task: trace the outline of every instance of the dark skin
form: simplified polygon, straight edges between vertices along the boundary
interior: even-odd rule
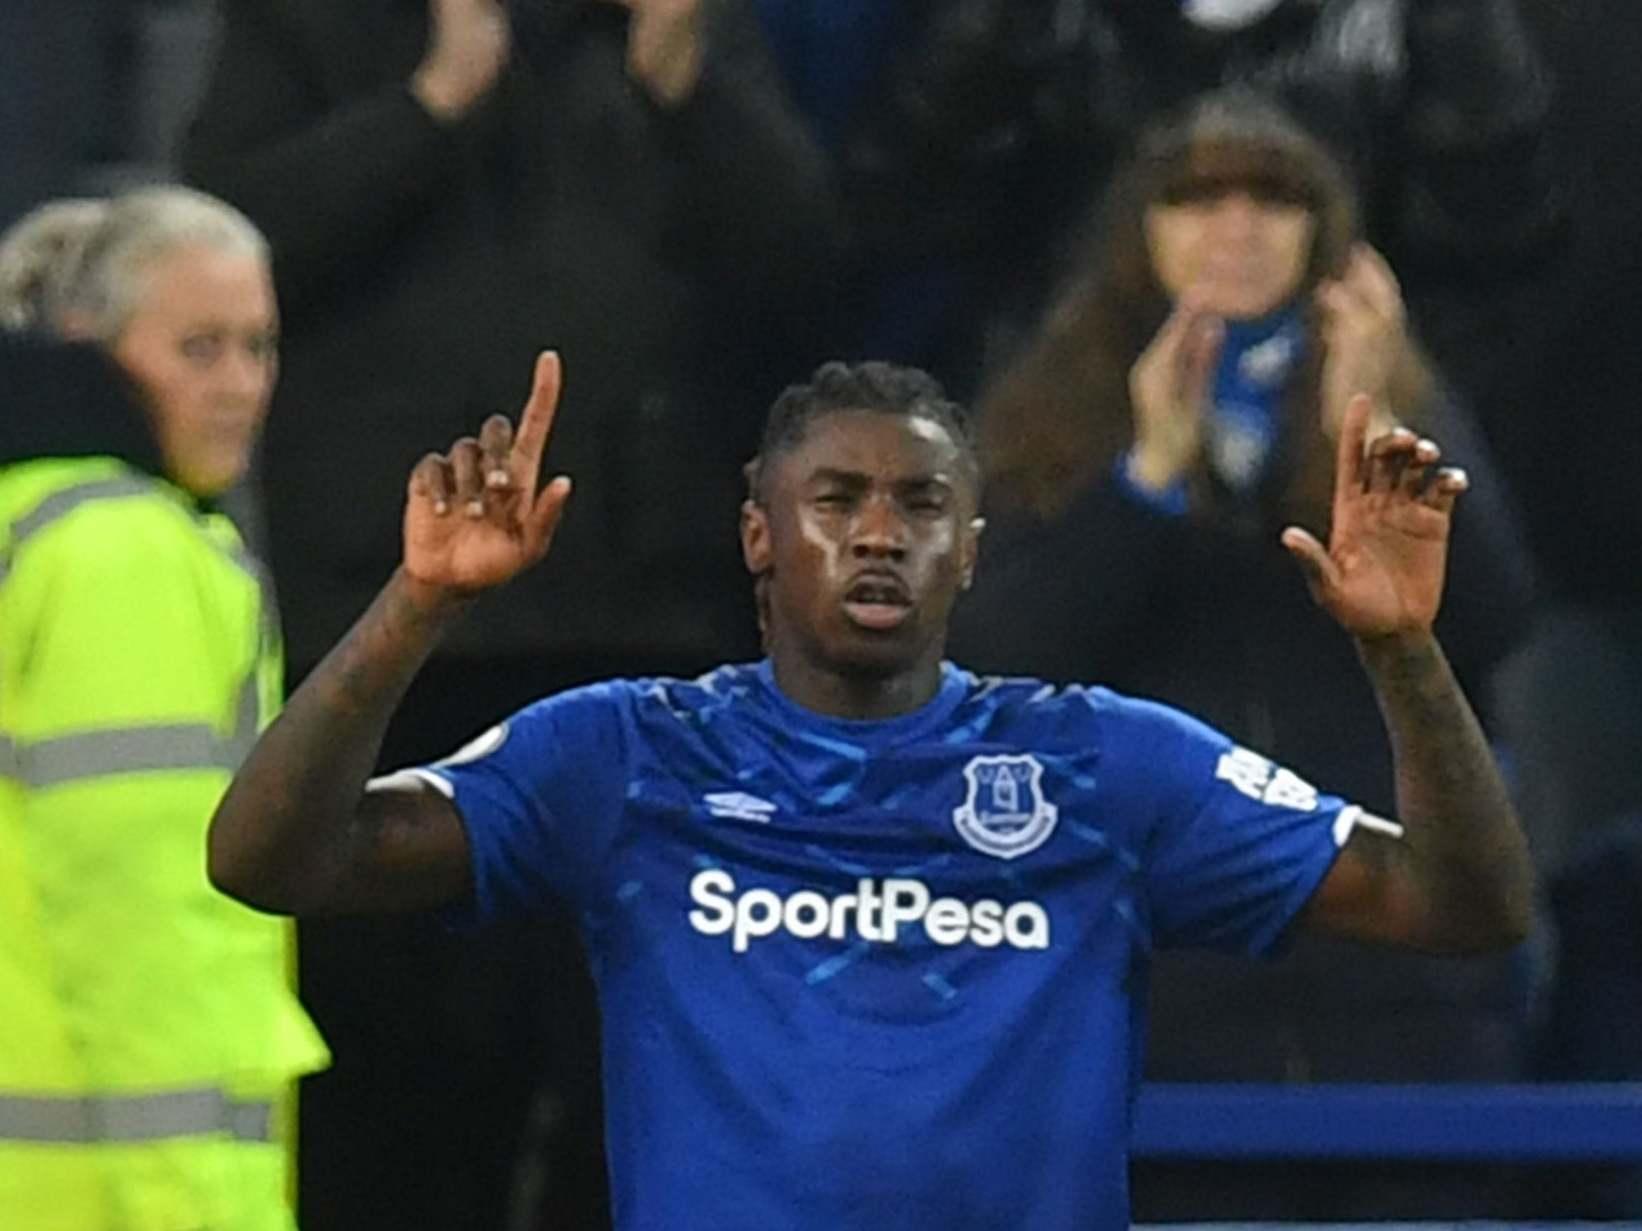
[[[390,716],[422,663],[472,596],[509,580],[545,556],[571,488],[563,476],[536,488],[561,381],[557,356],[543,355],[517,431],[500,415],[445,454],[425,457],[410,476],[402,565],[364,617],[303,684],[242,766],[212,821],[209,846],[211,877],[225,892],[265,909],[310,915],[426,908],[455,900],[472,890],[465,831],[450,801],[409,776],[365,788]],[[1326,547],[1299,527],[1283,532],[1322,606],[1354,637],[1378,696],[1395,753],[1403,840],[1358,828],[1303,913],[1304,925],[1343,936],[1435,952],[1471,952],[1516,943],[1527,931],[1532,882],[1525,842],[1481,731],[1430,630],[1440,600],[1451,510],[1466,481],[1458,472],[1437,469],[1437,446],[1400,429],[1364,444],[1374,405],[1360,396],[1348,407],[1339,445],[1332,535]],[[750,570],[768,578],[767,639],[777,683],[794,701],[820,713],[849,718],[888,717],[924,705],[938,690],[949,609],[974,572],[980,529],[975,480],[946,429],[931,419],[845,410],[820,417],[797,447],[767,460],[757,497],[742,508],[742,547]]]
[[[1370,397],[1358,394],[1347,403],[1337,447],[1330,541],[1326,548],[1304,528],[1288,527],[1281,540],[1300,562],[1315,600],[1354,638],[1387,727],[1394,756],[1398,810],[1407,830],[1403,841],[1358,829],[1302,915],[1306,926],[1352,938],[1383,941],[1437,953],[1480,952],[1522,941],[1532,920],[1533,873],[1525,839],[1479,723],[1431,630],[1440,604],[1453,507],[1467,485],[1463,471],[1437,468],[1439,446],[1401,427],[1368,441],[1369,426],[1380,412]]]
[[[742,506],[742,541],[748,569],[771,578],[766,636],[776,678],[784,694],[815,712],[857,719],[883,718],[913,710],[933,697],[939,686],[948,618],[955,597],[973,578],[981,524],[976,515],[976,482],[944,427],[931,420],[868,412],[839,412],[813,422],[802,444],[774,460],[762,477],[758,497]]]

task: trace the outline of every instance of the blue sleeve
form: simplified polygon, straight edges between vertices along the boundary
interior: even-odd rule
[[[1185,480],[1176,480],[1168,488],[1158,491],[1143,487],[1134,477],[1131,469],[1134,455],[1132,448],[1121,454],[1114,464],[1112,475],[1118,489],[1130,499],[1160,514],[1170,517],[1184,517],[1189,511],[1189,495]]]
[[[596,895],[597,881],[621,817],[628,760],[624,721],[624,685],[609,683],[570,691],[533,703],[443,761],[413,771],[452,798],[467,830],[476,895],[467,921],[480,923],[538,909],[550,901],[584,910]]]
[[[1115,783],[1146,828],[1144,869],[1154,942],[1159,948],[1191,946],[1263,956],[1277,948],[1289,926],[1327,874],[1361,810],[1336,797],[1320,794],[1301,778],[1198,721],[1163,705],[1124,700],[1115,710],[1107,747]]]

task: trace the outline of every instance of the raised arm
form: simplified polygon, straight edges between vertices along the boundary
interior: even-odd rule
[[[214,66],[184,143],[182,162],[187,178],[245,210],[268,235],[276,255],[282,302],[296,303],[358,261],[373,237],[391,236],[454,190],[462,172],[460,145],[481,121],[484,108],[511,60],[511,32],[501,0],[429,0],[426,46],[395,43],[404,27],[340,5],[317,31],[303,27],[298,7],[278,0],[228,0]],[[331,93],[316,45],[323,38],[348,47],[368,40],[373,48],[361,61],[379,80],[342,99]]]
[[[405,512],[403,563],[365,615],[304,682],[243,763],[213,818],[209,836],[210,879],[224,892],[262,909],[304,914],[423,909],[456,899],[469,890],[471,875],[465,832],[450,801],[418,781],[392,782],[366,789],[388,722],[417,671],[470,597],[507,581],[545,555],[571,487],[562,475],[537,494],[538,473],[561,386],[558,358],[546,353],[537,362],[533,386],[516,434],[505,416],[491,416],[477,437],[458,440],[447,454],[425,456],[411,474]]]
[[[751,4],[710,0],[617,0],[631,12],[628,40],[628,71],[657,106],[678,180],[681,202],[673,241],[678,259],[692,264],[733,303],[756,312],[761,329],[770,327],[766,312],[790,312],[794,299],[808,299],[824,281],[841,242],[838,193],[823,152],[787,96]]]
[[[1438,446],[1399,428],[1365,446],[1373,400],[1360,394],[1346,408],[1337,457],[1332,529],[1327,549],[1302,528],[1285,529],[1282,542],[1300,559],[1316,600],[1354,637],[1377,696],[1394,754],[1401,835],[1359,825],[1305,911],[1306,925],[1340,935],[1438,952],[1474,952],[1507,946],[1525,937],[1530,921],[1532,874],[1525,839],[1481,728],[1431,630],[1440,601],[1452,510],[1467,481],[1462,472],[1437,468]]]

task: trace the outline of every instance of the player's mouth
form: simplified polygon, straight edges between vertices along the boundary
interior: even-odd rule
[[[870,572],[857,577],[846,590],[843,604],[846,615],[855,625],[872,630],[888,630],[904,624],[912,616],[912,598],[909,588],[898,576],[887,572]]]

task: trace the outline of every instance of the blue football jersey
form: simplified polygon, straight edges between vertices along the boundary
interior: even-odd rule
[[[1126,1145],[1141,1050],[1147,956],[1155,947],[1191,944],[1255,953],[1271,950],[1327,872],[1359,812],[1177,711],[1096,688],[1054,688],[1029,679],[982,679],[947,665],[938,695],[916,712],[883,721],[834,720],[799,708],[778,690],[768,663],[724,667],[698,680],[621,680],[564,693],[530,706],[447,761],[418,772],[455,800],[470,839],[480,921],[559,901],[578,917],[599,989],[615,1220],[623,1231],[903,1229],[1078,1231],[1128,1226]]]

